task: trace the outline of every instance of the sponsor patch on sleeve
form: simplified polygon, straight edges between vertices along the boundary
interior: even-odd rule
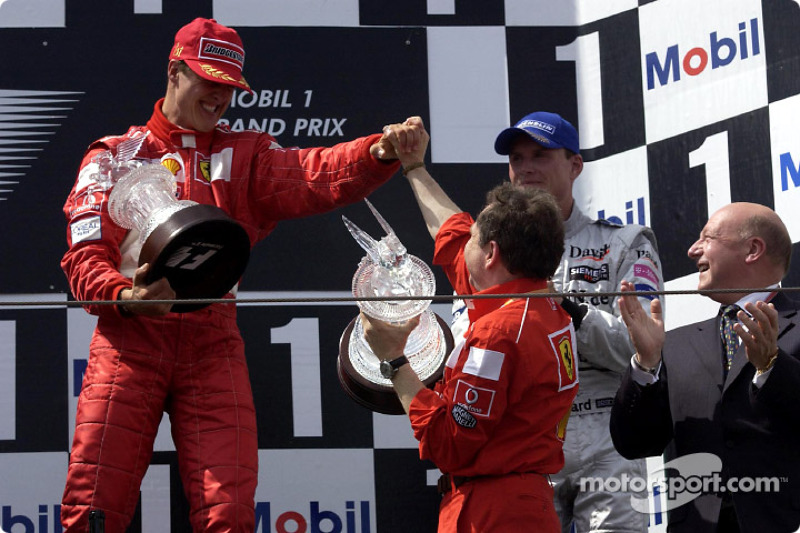
[[[558,378],[559,386],[558,390],[561,391],[571,388],[578,384],[579,380],[578,373],[578,367],[576,363],[575,341],[574,327],[571,322],[569,325],[561,330],[554,332],[549,335],[550,342],[558,365]]]
[[[496,391],[489,389],[474,386],[462,380],[458,380],[453,400],[454,403],[460,405],[474,416],[489,417]]]
[[[473,428],[477,425],[477,420],[463,406],[457,404],[452,407],[451,413],[456,423],[463,427],[468,428]]]
[[[76,195],[74,204],[69,213],[69,218],[72,219],[90,212],[98,213],[102,210],[102,206],[106,198],[104,191],[88,188]]]
[[[634,286],[636,291],[656,291],[656,288],[647,284],[635,284]],[[640,295],[639,297],[645,298],[649,300],[653,300],[657,297],[654,295]]]
[[[70,224],[71,240],[73,245],[80,242],[94,240],[98,240],[102,238],[101,225],[101,216],[93,216],[80,219]]]
[[[474,347],[471,347],[466,361],[462,370],[464,373],[491,380],[498,381],[500,376],[505,355],[501,352]]]
[[[658,278],[656,274],[653,269],[646,265],[638,264],[634,264],[634,276],[644,278],[656,285],[658,284]]]

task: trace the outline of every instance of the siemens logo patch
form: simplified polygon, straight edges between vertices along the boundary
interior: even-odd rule
[[[608,264],[604,264],[597,268],[593,268],[586,266],[577,266],[569,268],[569,277],[570,281],[583,281],[591,283],[595,283],[609,279],[609,269]]]
[[[707,68],[710,58],[711,68],[715,69],[729,65],[737,59],[742,60],[761,54],[758,19],[754,18],[748,22],[740,22],[738,26],[738,41],[730,37],[719,37],[716,31],[710,33],[707,48],[697,46],[688,50],[685,54],[681,54],[678,44],[669,46],[661,59],[656,51],[647,53],[645,57],[647,84],[647,90],[653,90],[656,86],[656,81],[662,86],[681,80],[681,71],[690,76],[696,76],[702,73]]]

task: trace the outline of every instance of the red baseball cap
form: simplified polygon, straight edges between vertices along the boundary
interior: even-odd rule
[[[233,86],[251,93],[253,92],[242,74],[245,57],[245,53],[241,39],[235,30],[219,24],[213,19],[197,18],[190,23],[182,27],[175,35],[175,41],[170,54],[170,60],[182,60],[199,76],[208,80]]]

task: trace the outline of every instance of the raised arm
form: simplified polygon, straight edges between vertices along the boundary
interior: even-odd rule
[[[385,129],[384,133],[394,148],[397,156],[403,167],[403,174],[408,179],[431,237],[435,238],[438,231],[444,222],[454,214],[461,212],[460,208],[456,205],[427,171],[424,165],[424,159],[430,138],[420,117],[411,117],[405,121],[404,126],[420,132],[419,142],[415,144],[405,143],[401,144],[403,129],[394,128],[391,132]]]

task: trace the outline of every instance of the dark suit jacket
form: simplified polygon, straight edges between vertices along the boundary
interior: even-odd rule
[[[668,332],[662,355],[662,367],[657,384],[644,387],[634,382],[629,369],[624,376],[612,410],[610,428],[615,447],[627,459],[665,454],[665,463],[694,453],[709,453],[721,458],[723,486],[730,478],[773,478],[772,492],[742,491],[730,494],[743,532],[776,533],[796,531],[800,525],[800,326],[799,304],[780,293],[772,301],[779,313],[779,354],[764,386],[758,390],[751,384],[756,369],[748,362],[743,344],[736,355],[727,379],[723,379],[722,351],[717,318],[687,326]],[[693,533],[714,532],[722,503],[721,495],[705,492],[694,500],[669,512],[668,531]]]

